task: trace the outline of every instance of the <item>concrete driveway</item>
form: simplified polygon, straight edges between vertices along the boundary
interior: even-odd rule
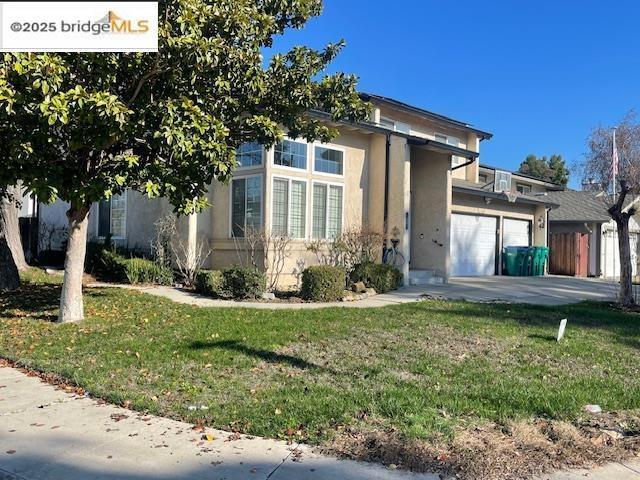
[[[414,286],[403,289],[401,295],[412,295],[419,294],[435,296],[441,296],[447,299],[465,299],[471,301],[502,301],[516,303],[528,303],[546,305],[561,305],[579,302],[584,300],[605,301],[615,300],[618,288],[616,283],[599,279],[558,276],[527,277],[489,276],[487,277],[453,277],[447,285]]]

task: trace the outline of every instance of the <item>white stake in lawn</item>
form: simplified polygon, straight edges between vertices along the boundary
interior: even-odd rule
[[[567,322],[567,319],[565,318],[560,321],[559,330],[558,329],[557,340],[558,342],[562,339],[564,335]]]

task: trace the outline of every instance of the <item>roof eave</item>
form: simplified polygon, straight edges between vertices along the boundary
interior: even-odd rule
[[[509,202],[509,199],[506,194],[498,192],[488,191],[465,187],[463,186],[452,186],[452,192],[462,193],[479,196],[492,198]],[[514,203],[522,203],[534,205],[543,205],[552,209],[558,208],[561,205],[551,202],[547,202],[532,198],[518,195]]]

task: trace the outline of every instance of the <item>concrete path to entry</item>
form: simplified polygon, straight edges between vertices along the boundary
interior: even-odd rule
[[[146,415],[64,392],[12,368],[0,367],[0,480],[205,480],[334,480],[440,480],[438,474],[418,474],[388,469],[383,466],[337,459],[313,453],[304,445],[255,437],[241,436],[210,429],[205,432],[193,431],[192,425],[152,415]],[[201,439],[206,432],[214,436],[211,441]]]
[[[265,309],[314,309],[331,307],[362,308],[380,307],[413,302],[432,297],[457,300],[462,299],[475,302],[490,302],[529,303],[541,305],[559,305],[575,303],[585,300],[610,301],[615,299],[618,287],[614,282],[597,279],[556,276],[534,277],[521,277],[492,276],[488,277],[464,277],[452,278],[448,284],[406,287],[389,293],[377,295],[361,300],[347,302],[309,303],[241,302],[208,298],[182,289],[164,286],[140,286],[105,284],[93,284],[88,286],[105,287],[113,286],[138,290],[153,295],[168,298],[176,302],[204,307],[215,307],[224,308],[235,307]]]

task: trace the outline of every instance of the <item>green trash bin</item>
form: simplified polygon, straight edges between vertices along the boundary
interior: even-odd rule
[[[544,275],[545,267],[547,260],[548,260],[549,250],[547,247],[535,247],[535,250],[533,264],[533,270],[532,274],[535,276],[540,276]]]
[[[520,276],[531,276],[533,273],[533,268],[535,253],[535,247],[519,247],[519,255],[521,256],[520,265]]]
[[[503,275],[514,276],[519,275],[519,270],[520,266],[518,262],[518,252],[517,247],[503,247]]]

